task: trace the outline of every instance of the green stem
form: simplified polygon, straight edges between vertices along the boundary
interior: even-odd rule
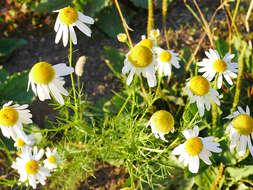
[[[169,44],[168,38],[168,34],[166,24],[167,10],[168,4],[167,0],[163,0],[162,3],[162,10],[163,24],[163,28],[166,42],[167,48],[168,49],[170,49]]]
[[[238,104],[241,91],[242,83],[243,76],[244,66],[243,60],[244,54],[246,47],[246,43],[243,48],[239,58],[238,61],[238,75],[237,79],[236,88],[233,104],[233,106],[231,110],[231,113],[233,113],[235,109]]]
[[[71,77],[71,81],[72,85],[73,93],[75,105],[75,111],[74,109],[75,113],[75,114],[77,117],[78,109],[76,94],[76,92],[73,76],[72,72],[70,76]],[[72,43],[71,34],[70,36],[70,45],[69,60],[69,66],[72,67],[72,54],[73,52],[72,47]]]
[[[217,106],[216,104],[213,100],[212,102],[212,108],[211,112],[212,116],[212,135],[216,134],[215,133],[216,126],[217,122],[217,115],[218,117]],[[213,85],[215,90],[217,90],[217,82],[219,74],[217,72],[217,74],[214,81],[214,85]]]
[[[148,17],[147,30],[147,34],[148,38],[150,35],[150,31],[153,29],[154,25],[154,19],[153,4],[153,0],[148,0]]]

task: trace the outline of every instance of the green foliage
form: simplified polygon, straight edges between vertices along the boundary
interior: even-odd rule
[[[3,68],[0,68],[0,102],[4,102],[9,101],[11,100],[20,102],[21,103],[31,103],[34,96],[33,92],[31,90],[27,92],[28,77],[28,73],[27,71],[15,73],[13,75],[9,75]]]
[[[21,47],[27,43],[26,40],[22,39],[14,38],[9,38],[7,39],[0,39],[0,62],[1,64],[8,60],[8,59],[11,55],[16,49]]]
[[[46,11],[47,12],[51,12],[55,10],[57,10],[66,6],[69,6],[71,4],[71,0],[42,0],[37,4],[35,5],[34,10],[40,13],[42,13]]]
[[[227,167],[225,171],[229,174],[233,181],[234,182],[236,182],[244,178],[247,178],[251,175],[253,175],[253,166],[249,165],[247,165],[240,168],[241,167]]]

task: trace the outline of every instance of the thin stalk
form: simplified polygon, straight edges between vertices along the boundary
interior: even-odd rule
[[[134,47],[133,46],[131,38],[129,34],[128,29],[130,29],[127,24],[125,20],[119,5],[118,0],[115,0],[115,4],[120,16],[122,23],[123,26],[129,42],[130,44],[130,48]]]
[[[163,0],[162,3],[162,9],[163,25],[163,29],[166,42],[167,49],[170,49],[168,38],[167,26],[166,26],[167,10],[168,4],[167,0]]]
[[[246,47],[246,43],[243,48],[239,58],[238,61],[238,74],[237,79],[236,88],[233,104],[233,106],[231,110],[231,112],[232,114],[238,104],[241,91],[243,76],[244,64],[243,60],[244,54]]]
[[[150,36],[150,32],[154,27],[154,19],[153,4],[153,0],[148,0],[148,17],[147,30],[147,34],[148,38]]]
[[[76,92],[73,76],[72,72],[70,76],[71,77],[71,81],[72,85],[73,93],[75,105],[75,110],[74,110],[76,115],[77,115],[78,109],[77,101],[76,96]],[[72,42],[71,35],[69,35],[70,39],[70,43],[69,58],[69,66],[72,67],[72,52],[73,54],[72,46]]]
[[[139,75],[141,87],[142,93],[143,91],[144,98],[147,102],[149,105],[149,99],[147,95],[147,93],[144,87],[142,77],[143,76]]]
[[[215,102],[213,100],[212,102],[212,108],[211,112],[212,116],[212,135],[216,134],[215,133],[215,131],[217,123],[217,119],[218,115],[217,106]],[[217,72],[217,74],[214,81],[214,89],[217,90],[217,82],[219,74]]]

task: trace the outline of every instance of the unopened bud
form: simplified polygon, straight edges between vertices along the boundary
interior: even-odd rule
[[[119,33],[117,36],[118,41],[124,43],[127,41],[127,35],[124,33]]]
[[[84,71],[84,65],[86,62],[86,57],[84,56],[80,56],[82,57],[79,57],[78,61],[76,63],[75,68],[75,72],[77,76],[81,77]]]
[[[160,32],[159,29],[154,29],[150,31],[150,36],[151,38],[156,39],[160,36]]]

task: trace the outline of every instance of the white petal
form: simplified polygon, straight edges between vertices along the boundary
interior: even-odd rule
[[[86,16],[80,12],[78,10],[78,16],[79,20],[85,23],[90,24],[94,24],[94,19],[88,16]]]
[[[245,154],[247,145],[247,136],[243,135],[240,135],[240,137],[238,149],[238,154],[239,156],[243,156]]]
[[[192,137],[194,137],[193,131],[191,129],[187,129],[182,132],[186,139],[188,139]]]
[[[56,35],[55,42],[57,44],[58,44],[61,38],[62,37],[64,24],[60,23],[60,26],[58,31]]]
[[[58,14],[54,27],[55,32],[57,32],[58,31],[60,27],[60,23],[59,14]]]
[[[219,73],[217,84],[218,89],[220,89],[222,85],[222,73]]]
[[[69,25],[69,27],[71,39],[74,45],[78,44],[77,43],[77,39],[76,34],[72,25]]]
[[[85,34],[90,37],[91,35],[91,31],[86,25],[81,22],[77,20],[76,22],[76,26],[77,26],[79,30]]]
[[[199,156],[206,164],[211,165],[212,164],[208,156],[207,152],[208,151],[204,149],[200,152]]]
[[[253,149],[251,141],[250,135],[248,135],[248,146],[251,154],[253,157]]]
[[[65,63],[61,63],[59,64],[53,66],[53,67],[55,71],[55,74],[58,76],[65,76],[70,74],[74,72],[74,68],[70,67],[68,67]]]
[[[197,125],[195,125],[193,129],[193,134],[194,132],[195,137],[198,137],[199,133],[199,129]]]
[[[63,27],[63,46],[66,47],[68,43],[69,34],[68,27],[68,26],[64,24]]]
[[[126,83],[128,86],[130,85],[133,79],[133,77],[135,73],[136,69],[133,67],[131,70],[130,74],[128,76]]]

